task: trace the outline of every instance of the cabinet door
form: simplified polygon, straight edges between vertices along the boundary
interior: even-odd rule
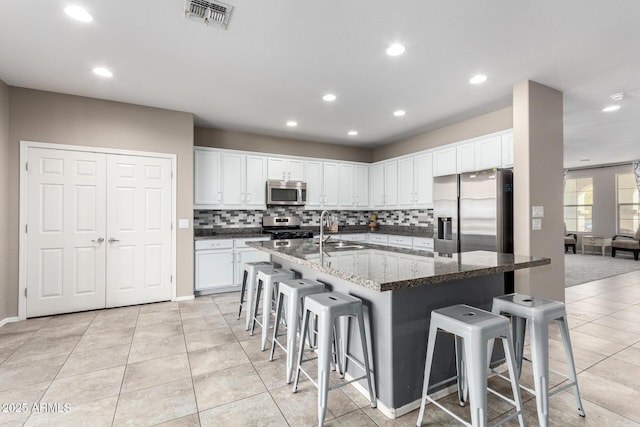
[[[339,168],[337,163],[325,162],[323,165],[323,179],[324,207],[334,208],[338,206],[339,188]]]
[[[479,140],[476,143],[476,164],[477,170],[483,170],[501,167],[502,163],[502,136],[497,136]]]
[[[384,177],[384,164],[381,163],[371,166],[370,171],[370,198],[372,207],[384,207],[384,192],[385,188]]]
[[[240,208],[244,205],[245,195],[245,156],[240,154],[223,153],[222,158],[222,168],[223,172],[222,183],[222,199],[225,207],[235,207]]]
[[[431,153],[419,155],[414,158],[414,172],[415,182],[414,186],[415,198],[415,207],[420,208],[428,208],[432,207],[433,203],[433,157]]]
[[[302,160],[292,159],[288,159],[287,164],[287,180],[302,181],[304,180],[304,163]]]
[[[512,132],[511,134],[503,135],[502,138],[502,167],[506,168],[513,167],[514,161],[514,137]]]
[[[450,148],[444,149],[433,152],[433,164],[434,176],[441,176],[446,175],[455,174],[457,169],[456,158],[456,150],[455,146]]]
[[[469,143],[462,144],[456,147],[457,173],[470,172],[477,170],[475,162],[475,158],[476,154],[475,149],[475,142],[467,142]]]
[[[321,207],[323,204],[322,195],[323,197],[323,178],[322,163],[314,161],[305,161],[305,180],[307,184],[307,196],[306,209],[312,209]]]
[[[354,191],[355,203],[356,207],[369,207],[369,167],[364,165],[355,165],[354,184]]]
[[[194,150],[194,205],[220,205],[222,200],[220,178],[221,174],[220,167],[220,153],[206,150]]]
[[[338,203],[341,208],[352,208],[355,206],[354,195],[354,166],[350,164],[339,164],[339,194]]]
[[[247,207],[266,208],[266,188],[267,162],[265,158],[260,156],[246,155],[246,180],[245,203]]]
[[[385,184],[385,207],[389,208],[393,208],[397,207],[398,203],[398,161],[391,161],[389,162],[385,162],[384,166]]]
[[[207,250],[195,251],[195,287],[196,291],[209,290],[224,287],[228,287],[233,285],[234,266],[233,253],[233,249],[227,249],[223,250]]]
[[[282,158],[278,158],[268,157],[268,179],[273,180],[285,180],[286,173],[285,171],[286,163],[286,159]]]
[[[414,159],[411,157],[398,160],[398,184],[397,188],[398,206],[401,208],[405,208],[412,207],[415,201],[414,182]]]

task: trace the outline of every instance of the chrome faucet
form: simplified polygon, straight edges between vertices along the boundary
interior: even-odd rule
[[[321,246],[324,242],[324,219],[326,213],[327,217],[330,213],[329,211],[325,210],[323,210],[320,217],[320,244]],[[328,240],[331,236],[330,236],[326,239]]]

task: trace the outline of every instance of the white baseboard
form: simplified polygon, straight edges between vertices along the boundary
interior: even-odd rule
[[[411,412],[420,407],[421,399],[418,399],[399,408],[391,408],[383,404],[378,398],[377,403],[377,409],[390,419],[395,419]],[[437,400],[450,394],[457,391],[457,386],[454,384],[446,388],[430,394],[431,397]],[[367,388],[358,382],[351,383],[351,385],[369,400],[369,393]],[[345,373],[345,379],[350,380],[354,378],[347,373]]]
[[[4,326],[6,324],[19,321],[19,318],[17,317],[10,317],[0,320],[0,327]]]
[[[173,300],[178,302],[182,301],[186,301],[195,299],[195,296],[193,295],[189,295],[185,296],[177,297]]]

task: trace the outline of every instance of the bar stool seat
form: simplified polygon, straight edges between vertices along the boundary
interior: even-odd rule
[[[297,368],[293,388],[293,393],[297,391],[299,376],[301,372],[318,388],[318,425],[322,426],[326,415],[328,393],[329,389],[329,374],[331,362],[332,342],[337,342],[341,349],[337,350],[338,370],[343,377],[345,368],[341,361],[342,357],[349,360],[364,371],[364,375],[330,388],[332,389],[343,386],[366,378],[368,386],[371,407],[376,408],[377,400],[373,383],[373,375],[370,368],[362,302],[359,298],[337,292],[325,292],[306,296],[304,302],[304,315],[301,329],[302,335],[300,339]],[[309,320],[311,315],[317,316],[318,339],[317,360],[318,377],[316,383],[302,367],[302,363],[316,359],[303,359],[305,338],[307,337]],[[348,343],[348,336],[338,336],[340,328],[336,326],[336,321],[345,316],[357,318],[361,341],[363,361],[359,361],[347,353]]]
[[[244,271],[240,297],[240,301],[238,315],[238,319],[240,319],[243,307],[245,303],[249,305],[246,310],[246,315],[245,330],[249,330],[253,311],[254,297],[257,279],[256,281],[257,272],[262,270],[278,268],[281,266],[276,263],[265,261],[261,261],[259,262],[254,262],[246,263],[242,266]],[[247,297],[245,301],[245,293]]]
[[[515,293],[493,298],[493,313],[511,315],[514,333],[516,366],[518,378],[522,369],[523,354],[526,326],[529,322],[530,342],[535,391],[521,385],[520,387],[536,396],[538,418],[540,426],[547,426],[549,417],[548,398],[570,387],[574,389],[573,390],[579,416],[585,416],[580,397],[568,326],[567,322],[565,305],[561,302]],[[565,353],[565,358],[568,368],[568,374],[553,372],[569,379],[569,383],[557,388],[553,392],[549,393],[549,352],[548,348],[549,332],[549,323],[554,320],[558,322]]]
[[[427,349],[421,406],[417,423],[418,427],[422,425],[426,401],[429,401],[465,425],[470,426],[487,426],[487,390],[515,406],[516,412],[502,420],[498,424],[517,416],[520,427],[524,425],[521,399],[515,369],[515,364],[508,318],[466,305],[455,305],[432,311],[428,336]],[[467,386],[468,390],[472,424],[467,423],[428,395],[435,343],[438,331],[454,334],[456,343],[456,356],[458,371],[459,400],[463,405]],[[502,340],[510,376],[513,400],[506,397],[487,387],[488,366],[492,348],[488,344],[497,338]]]
[[[282,281],[294,279],[296,274],[291,270],[283,269],[267,269],[258,271],[257,276],[256,297],[251,329],[251,336],[254,332],[256,322],[262,327],[261,344],[261,349],[263,352],[266,348],[266,345],[272,312],[274,312],[273,306],[273,302],[278,291],[278,283]],[[264,287],[264,294],[262,300],[262,312],[261,321],[257,320],[258,316],[261,295]]]
[[[296,279],[279,282],[278,296],[276,308],[276,318],[273,333],[270,357],[269,360],[272,362],[276,345],[283,349],[286,354],[286,382],[288,385],[292,381],[294,357],[296,349],[296,343],[297,331],[300,324],[299,317],[301,317],[305,297],[309,295],[325,292],[324,284],[316,281],[305,279]],[[277,341],[280,322],[282,317],[283,301],[285,296],[287,297],[286,318],[287,331],[286,332],[286,347]]]

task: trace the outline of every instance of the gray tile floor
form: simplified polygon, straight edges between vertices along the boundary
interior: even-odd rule
[[[238,293],[199,298],[194,301],[175,303],[171,302],[40,318],[6,325],[0,329],[0,402],[6,412],[0,412],[0,425],[95,426],[146,425],[189,426],[314,425],[316,421],[316,390],[303,381],[296,395],[284,383],[284,360],[280,351],[275,361],[269,362],[267,353],[260,352],[258,336],[250,337],[236,317]],[[571,391],[563,391],[550,401],[551,424],[561,426],[640,426],[640,271],[566,288],[566,299],[573,346],[586,418],[578,417]],[[348,385],[330,393],[326,425],[343,426],[415,426],[417,411],[389,421],[379,411],[369,408],[367,400]],[[564,369],[562,345],[556,328],[552,328],[550,346],[551,368]],[[449,418],[429,404],[424,425],[456,425]],[[535,400],[524,392],[527,425],[537,425]],[[503,416],[510,409],[490,394],[489,418]],[[454,394],[442,400],[468,420],[467,408],[459,408]],[[526,366],[522,380],[530,386],[530,368]],[[551,385],[558,386],[564,379],[552,374]],[[497,388],[508,387],[491,379]]]

